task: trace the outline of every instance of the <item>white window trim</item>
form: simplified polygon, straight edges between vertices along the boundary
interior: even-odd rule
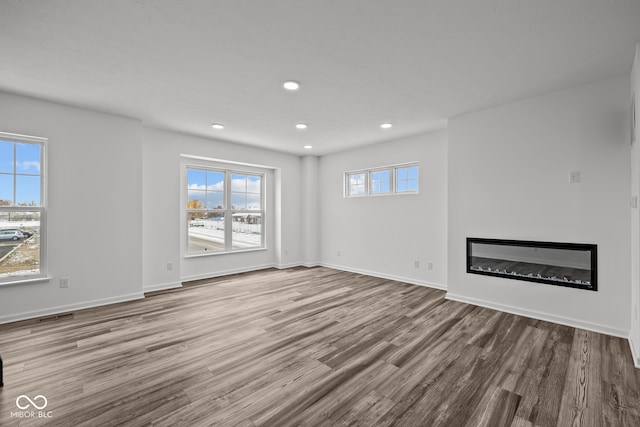
[[[0,132],[0,139],[17,143],[23,143],[40,144],[41,149],[40,160],[40,205],[37,207],[32,207],[10,206],[2,207],[2,211],[14,212],[35,211],[40,211],[40,248],[39,273],[20,276],[11,276],[4,278],[0,278],[0,286],[14,285],[49,281],[48,270],[47,241],[47,197],[48,193],[46,176],[48,171],[47,150],[48,138]],[[16,189],[14,180],[14,196]]]
[[[186,163],[184,166],[184,184],[182,190],[185,196],[183,204],[185,236],[187,241],[183,258],[193,258],[224,255],[268,250],[266,237],[267,233],[267,223],[266,219],[267,211],[267,199],[266,195],[267,181],[267,173],[263,170],[240,169],[223,167],[227,164],[230,166],[243,165],[239,163],[222,161],[215,159],[216,165],[208,165],[200,163]],[[220,251],[199,253],[189,253],[188,242],[189,217],[188,213],[195,210],[184,207],[188,202],[188,169],[194,169],[207,171],[220,172],[225,173],[224,204],[224,209],[211,209],[201,210],[204,212],[219,212],[224,213],[225,221],[225,231],[224,235],[225,243],[225,249]],[[255,247],[234,249],[232,239],[233,227],[227,227],[226,221],[228,216],[232,219],[233,213],[255,213],[261,215],[261,245]],[[235,209],[231,208],[231,174],[238,174],[254,176],[260,176],[261,180],[261,198],[260,202],[261,206],[261,210]],[[208,161],[208,159],[185,155],[184,158]],[[260,166],[246,165],[252,168],[267,169]]]
[[[344,193],[345,197],[351,197],[355,198],[360,197],[364,197],[368,196],[369,190],[369,185],[368,170],[359,170],[357,171],[352,171],[344,173]],[[363,194],[351,194],[350,177],[352,175],[360,175],[360,174],[364,175],[365,185]]]
[[[343,177],[343,198],[376,197],[394,196],[405,195],[414,195],[419,194],[420,184],[420,177],[419,162],[410,162],[406,163],[403,163],[355,170],[344,172]],[[397,177],[397,170],[403,168],[407,168],[410,167],[418,167],[418,190],[414,191],[397,191]],[[390,173],[390,191],[383,193],[372,193],[371,174],[374,172],[384,171],[389,169]],[[364,194],[350,195],[350,184],[349,177],[356,174],[365,174],[365,190]]]

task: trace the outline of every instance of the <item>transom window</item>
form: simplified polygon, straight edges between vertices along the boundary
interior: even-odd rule
[[[366,195],[367,190],[366,187],[366,174],[362,172],[354,173],[347,174],[348,190],[348,194],[351,196],[361,196]]]
[[[345,173],[345,197],[369,196],[414,193],[418,193],[419,187],[419,170],[418,165],[414,163],[404,164],[350,172]]]
[[[44,162],[45,138],[32,137],[0,133],[0,284],[46,277],[46,266],[44,238],[45,232]]]
[[[264,174],[218,169],[212,169],[199,166],[187,166],[187,255],[197,255],[221,253],[265,247],[264,236]]]
[[[418,192],[418,166],[409,166],[407,167],[400,167],[396,168],[396,192]]]

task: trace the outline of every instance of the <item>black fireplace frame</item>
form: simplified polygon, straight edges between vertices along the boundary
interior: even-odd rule
[[[466,245],[466,273],[504,278],[508,279],[526,281],[568,287],[586,290],[597,291],[597,244],[568,243],[514,240],[493,239],[485,238],[474,238],[468,237]],[[588,251],[590,253],[591,275],[590,285],[542,278],[507,274],[490,271],[479,271],[471,268],[471,252],[473,243],[523,247],[559,249]]]

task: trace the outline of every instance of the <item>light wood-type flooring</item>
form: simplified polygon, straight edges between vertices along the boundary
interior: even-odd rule
[[[5,387],[0,390],[0,425],[107,426],[285,426],[294,425],[317,426],[640,426],[640,370],[634,368],[626,340],[446,300],[443,291],[319,267],[261,271],[191,283],[177,290],[153,294],[142,300],[80,311],[57,319],[0,325],[0,351],[5,363]],[[16,418],[16,399],[23,394],[40,406],[46,398],[45,419]]]

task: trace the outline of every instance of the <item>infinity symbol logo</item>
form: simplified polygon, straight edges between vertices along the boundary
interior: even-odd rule
[[[20,409],[24,410],[28,408],[32,405],[34,407],[39,410],[46,408],[48,402],[45,396],[41,395],[36,396],[32,399],[25,395],[19,395],[16,400],[16,406]],[[35,401],[39,400],[39,399],[43,401],[43,403],[40,407]],[[28,402],[24,406],[20,403],[25,400]]]

